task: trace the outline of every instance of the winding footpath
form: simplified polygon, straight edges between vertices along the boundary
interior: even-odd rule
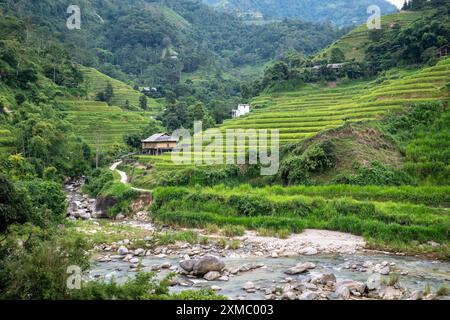
[[[128,185],[134,190],[138,192],[146,193],[150,193],[153,191],[151,190],[143,189],[134,187],[129,184],[129,180],[127,175],[125,172],[118,169],[117,170],[118,166],[122,164],[122,161],[118,161],[114,163],[113,163],[110,168],[111,171],[116,172],[120,175],[120,182],[123,184]]]

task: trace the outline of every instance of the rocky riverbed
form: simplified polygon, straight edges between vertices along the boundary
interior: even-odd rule
[[[160,232],[175,232],[167,227],[162,230],[153,225],[147,212],[141,210],[130,219],[123,217],[117,221],[106,220],[111,224],[130,227],[149,232],[149,236],[142,238],[132,238],[95,246],[90,252],[93,258],[93,265],[88,277],[96,279],[123,281],[135,275],[137,271],[153,271],[161,278],[173,272],[172,291],[201,288],[210,288],[232,299],[301,300],[370,299],[447,299],[445,288],[437,293],[438,289],[450,285],[450,263],[425,260],[415,257],[407,257],[400,253],[383,253],[366,250],[363,238],[343,233],[319,230],[306,230],[302,233],[283,239],[260,236],[249,230],[243,237],[227,238],[225,243],[218,241],[225,238],[219,235],[208,234],[203,230],[192,230],[208,240],[203,244],[191,244],[183,242],[167,245],[158,245],[155,241],[155,236]],[[66,191],[70,204],[68,212],[69,219],[89,220],[100,229],[100,225],[94,220],[103,216],[96,211],[96,201],[81,193],[82,180],[66,185]]]

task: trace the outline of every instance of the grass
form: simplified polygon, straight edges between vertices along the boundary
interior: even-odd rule
[[[222,230],[222,234],[228,237],[243,236],[245,233],[245,228],[241,227],[243,226],[230,225],[226,225]]]
[[[112,78],[102,73],[95,69],[81,66],[79,66],[84,76],[86,89],[91,100],[94,100],[97,94],[98,93],[105,90],[108,82],[112,84],[114,93],[111,104],[122,108],[125,107],[126,101],[128,100],[131,107],[139,108],[139,99],[142,94],[134,89],[130,86],[118,80]],[[148,104],[151,109],[160,109],[161,107],[157,101],[153,99],[148,99]]]
[[[106,103],[100,102],[76,100],[62,102],[65,106],[63,113],[68,121],[73,124],[75,132],[85,139],[90,146],[94,149],[99,145],[102,151],[110,151],[115,145],[124,146],[123,135],[140,132],[140,128],[147,124],[151,115],[146,112],[140,112],[124,111],[118,107],[108,106]]]
[[[369,31],[366,24],[363,24],[355,29],[345,36],[321,52],[318,56],[319,59],[327,58],[335,47],[344,52],[346,60],[356,59],[358,61],[362,61],[365,56],[365,51],[370,42],[369,39]],[[381,21],[382,30],[388,30],[394,23],[398,23],[401,27],[405,27],[421,17],[425,14],[430,14],[427,12],[419,11],[403,11],[398,13],[382,16]]]
[[[450,257],[449,244],[450,219],[448,211],[414,204],[394,202],[358,201],[347,198],[328,198],[313,196],[271,194],[268,189],[247,189],[244,193],[242,188],[213,187],[200,189],[178,188],[160,188],[155,191],[152,212],[155,219],[168,223],[198,228],[213,224],[227,228],[231,225],[254,230],[271,230],[285,236],[291,233],[297,233],[307,228],[325,229],[346,232],[363,236],[374,246],[396,248],[400,246],[408,252],[431,253],[446,258]],[[434,241],[441,244],[438,248],[420,247],[430,241]]]

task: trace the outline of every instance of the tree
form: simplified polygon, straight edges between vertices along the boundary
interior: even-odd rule
[[[24,223],[28,220],[31,215],[32,208],[28,196],[24,192],[17,190],[11,181],[4,176],[0,175],[0,234],[6,231],[9,225],[16,223],[20,224]]]
[[[345,61],[345,56],[343,52],[343,51],[338,48],[333,48],[331,52],[329,62],[332,63],[341,63]]]
[[[145,95],[141,95],[139,99],[139,104],[141,109],[145,110],[149,110],[148,109],[147,97]]]
[[[104,93],[105,95],[105,100],[110,106],[114,93],[113,87],[111,83],[112,82],[108,82],[105,89]]]
[[[112,99],[114,95],[114,90],[112,84],[108,81],[107,86],[106,84],[105,90],[101,91],[97,93],[96,98],[98,101],[102,101],[108,103],[106,104],[111,105]]]

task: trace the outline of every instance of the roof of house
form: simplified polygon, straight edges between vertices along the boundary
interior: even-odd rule
[[[176,142],[179,141],[175,138],[171,136],[166,133],[157,133],[144,140],[141,141],[144,142]]]

